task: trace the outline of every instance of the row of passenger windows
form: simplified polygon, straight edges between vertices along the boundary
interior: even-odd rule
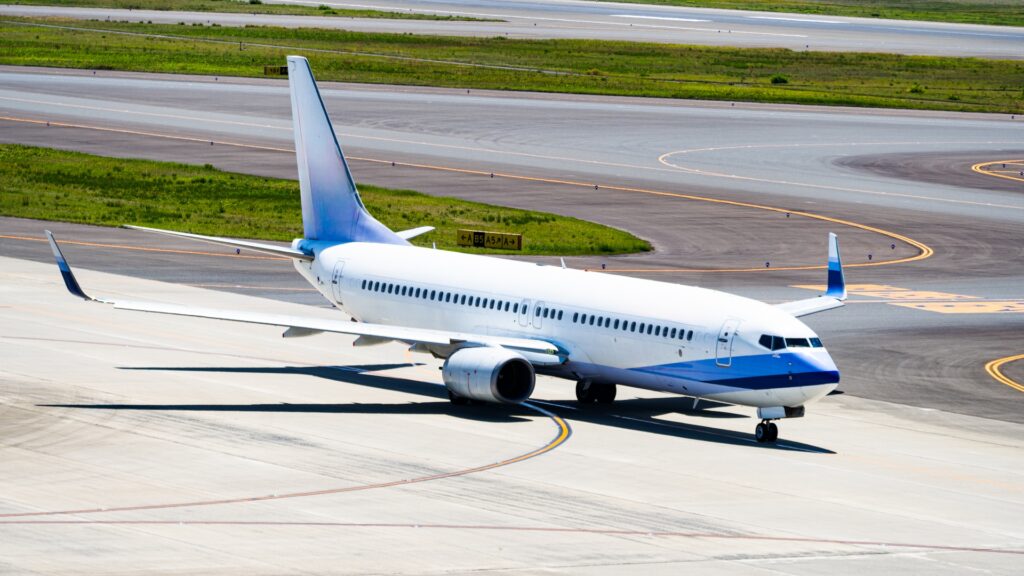
[[[633,321],[616,319],[602,316],[574,313],[572,322],[587,325],[650,335],[672,339],[691,341],[693,337],[693,331],[680,328],[670,327]]]
[[[519,313],[519,304],[501,300],[477,297],[471,295],[454,293],[376,281],[363,280],[361,286],[363,290],[396,295],[405,297],[418,298],[431,301],[464,305],[515,313]]]
[[[819,338],[784,338],[779,336],[769,335],[762,335],[759,340],[759,344],[768,349],[773,350],[778,350],[788,348],[794,348],[807,347],[820,348],[824,346]]]
[[[363,290],[446,303],[472,306],[517,314],[521,311],[519,303],[428,289],[370,280],[363,280],[361,286]],[[594,315],[577,313],[573,313],[572,322],[581,324],[656,336],[671,339],[691,341],[693,337],[693,330],[663,326]],[[535,317],[562,321],[564,310],[536,306],[534,312]],[[527,311],[524,305],[523,314]]]

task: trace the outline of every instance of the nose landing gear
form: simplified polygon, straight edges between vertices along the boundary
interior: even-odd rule
[[[755,438],[758,443],[762,443],[775,442],[778,437],[778,426],[769,420],[764,420],[755,427]]]

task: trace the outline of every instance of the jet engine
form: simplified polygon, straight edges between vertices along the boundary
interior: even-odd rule
[[[535,382],[535,372],[532,365],[521,355],[503,348],[489,347],[473,347],[458,350],[448,357],[442,368],[443,380],[449,391],[457,397],[488,402],[518,404],[528,399],[534,390]]]

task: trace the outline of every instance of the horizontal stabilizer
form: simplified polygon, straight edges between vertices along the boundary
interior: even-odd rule
[[[242,248],[266,254],[309,261],[314,259],[313,255],[291,248],[240,240],[158,229],[128,225],[124,225],[123,228],[167,235],[216,244]]]
[[[435,227],[431,226],[423,226],[412,229],[396,232],[397,236],[405,240],[409,240],[410,239],[435,230]]]

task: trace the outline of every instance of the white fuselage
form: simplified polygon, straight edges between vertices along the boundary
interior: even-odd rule
[[[620,384],[753,406],[799,406],[823,396],[836,387],[839,371],[812,331],[798,319],[770,305],[747,298],[701,288],[418,247],[356,242],[332,246],[320,251],[313,262],[295,261],[300,272],[326,297],[358,321],[539,340],[555,343],[569,359],[562,365],[538,368],[540,372],[569,379]],[[772,350],[761,344],[763,335],[783,337],[795,346]]]

